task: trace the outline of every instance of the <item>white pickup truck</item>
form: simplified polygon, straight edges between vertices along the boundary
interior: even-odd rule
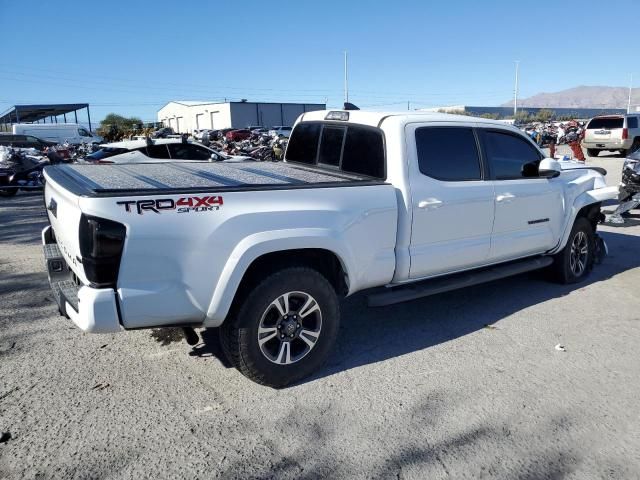
[[[64,165],[46,168],[45,202],[50,223],[41,233],[49,275],[60,311],[85,332],[115,332],[131,329],[179,326],[197,340],[193,327],[220,327],[223,348],[230,361],[251,380],[281,388],[311,373],[327,356],[339,329],[340,298],[367,289],[371,306],[387,305],[548,266],[561,283],[581,281],[607,248],[596,234],[601,202],[617,196],[616,188],[606,188],[603,170],[546,158],[533,142],[516,129],[499,122],[441,114],[413,113],[379,113],[341,110],[308,112],[299,118],[292,132],[284,163],[196,163],[117,165]]]

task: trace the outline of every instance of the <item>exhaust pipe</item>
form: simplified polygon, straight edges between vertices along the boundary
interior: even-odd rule
[[[182,329],[187,343],[192,346],[194,346],[198,344],[200,340],[199,336],[192,327],[183,327]]]

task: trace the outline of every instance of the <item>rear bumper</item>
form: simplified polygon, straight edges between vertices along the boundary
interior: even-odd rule
[[[633,140],[628,139],[626,140],[618,140],[600,141],[592,140],[588,141],[582,140],[582,147],[590,149],[612,150],[629,149],[631,146]]]
[[[89,333],[115,333],[123,330],[119,318],[116,300],[116,292],[112,289],[98,289],[79,284],[59,250],[50,225],[42,230],[42,241],[50,285],[61,314],[70,319],[82,330]]]

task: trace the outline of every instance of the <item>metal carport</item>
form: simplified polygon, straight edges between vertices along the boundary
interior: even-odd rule
[[[91,121],[89,107],[89,103],[78,103],[76,104],[50,104],[28,105],[15,105],[0,115],[0,124],[3,130],[9,131],[13,123],[58,123],[58,117],[62,115],[65,123],[67,122],[67,114],[74,112],[74,123],[78,123],[77,110],[86,109],[89,126],[89,130],[92,131]]]

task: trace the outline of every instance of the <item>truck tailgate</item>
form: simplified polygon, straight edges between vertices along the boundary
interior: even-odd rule
[[[83,283],[88,283],[83,270],[78,235],[81,213],[82,215],[77,196],[63,188],[55,181],[47,177],[44,192],[44,198],[49,220],[53,230],[58,247],[67,264]]]

